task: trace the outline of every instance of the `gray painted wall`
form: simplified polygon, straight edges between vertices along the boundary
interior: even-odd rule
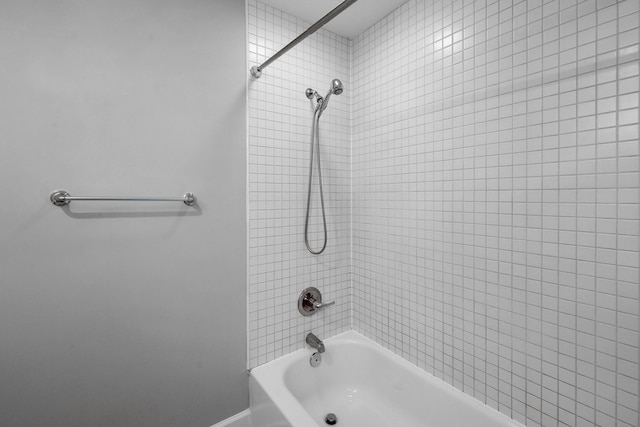
[[[209,426],[248,407],[248,383],[246,375],[245,80],[245,2],[234,0],[75,0],[3,0],[0,17],[0,191],[5,201],[0,204],[0,426]],[[74,203],[66,210],[49,204],[49,192],[62,187],[74,195],[154,195],[177,196],[194,191],[201,202],[196,210],[177,203]]]

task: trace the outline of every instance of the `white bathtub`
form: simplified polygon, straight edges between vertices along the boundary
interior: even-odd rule
[[[309,361],[312,352],[310,348],[298,351],[253,369],[250,376],[251,400],[251,415],[254,427],[326,427],[325,416],[333,412],[338,418],[337,427],[522,427],[522,425],[436,378],[354,331],[349,331],[324,341],[326,349],[321,365],[315,368],[311,367]]]

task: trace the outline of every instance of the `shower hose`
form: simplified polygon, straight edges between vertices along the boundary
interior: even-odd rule
[[[304,239],[306,247],[311,254],[318,255],[324,252],[327,245],[327,226],[324,202],[322,177],[320,159],[320,149],[319,122],[322,111],[320,102],[314,112],[312,127],[311,142],[309,176],[307,199],[305,220],[304,233]],[[310,210],[311,195],[313,171],[314,153],[314,149],[316,153],[316,161],[318,173],[318,183],[322,214],[324,238],[322,247],[319,251],[314,251],[309,244],[308,229]]]

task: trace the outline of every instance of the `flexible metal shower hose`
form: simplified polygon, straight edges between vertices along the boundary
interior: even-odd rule
[[[304,239],[306,247],[311,254],[318,255],[324,252],[327,245],[327,227],[324,202],[323,191],[322,177],[320,161],[320,149],[319,122],[322,111],[320,102],[317,107],[314,113],[312,127],[309,174],[308,192],[307,197],[306,213],[304,231]],[[308,226],[310,214],[310,207],[313,169],[314,151],[314,147],[316,151],[316,158],[318,173],[318,181],[322,215],[323,223],[324,239],[322,248],[318,251],[314,251],[309,244],[308,233]]]

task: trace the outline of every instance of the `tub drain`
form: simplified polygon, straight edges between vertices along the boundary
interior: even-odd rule
[[[325,418],[325,420],[326,424],[330,425],[334,425],[337,424],[337,418],[335,414],[331,413],[329,413]]]

